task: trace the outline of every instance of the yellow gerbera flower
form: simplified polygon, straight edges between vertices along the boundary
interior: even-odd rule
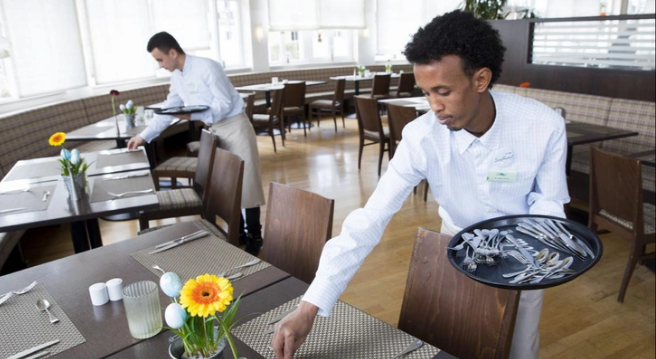
[[[220,278],[214,275],[205,274],[189,280],[184,285],[180,293],[180,305],[187,310],[191,316],[200,316],[204,318],[213,315],[217,312],[223,312],[233,299],[233,288],[229,280],[222,277]]]
[[[52,135],[49,139],[49,144],[52,146],[58,146],[62,145],[65,141],[67,135],[63,132],[57,132]]]

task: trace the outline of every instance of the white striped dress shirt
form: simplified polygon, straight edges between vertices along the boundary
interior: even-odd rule
[[[207,111],[199,112],[191,114],[191,120],[200,120],[209,126],[221,120],[235,116],[243,112],[244,103],[241,97],[232,84],[219,63],[213,60],[186,54],[182,71],[175,69],[171,75],[171,84],[167,98],[162,108],[196,105],[206,105],[211,108]],[[139,134],[146,142],[150,142],[169,126],[173,119],[171,115],[156,115],[153,122]]]
[[[490,91],[496,108],[496,116],[492,126],[480,139],[465,131],[451,131],[445,126],[439,124],[433,112],[429,112],[410,123],[403,129],[403,137],[386,172],[381,178],[377,187],[365,206],[352,212],[345,220],[340,235],[328,241],[323,250],[317,276],[302,299],[319,307],[319,315],[329,315],[342,292],[373,247],[378,244],[391,217],[398,211],[413,188],[423,179],[427,179],[434,197],[439,205],[439,215],[448,225],[460,228],[494,217],[523,214],[540,214],[564,217],[563,205],[569,201],[565,171],[567,144],[564,119],[541,102],[512,94]],[[493,182],[488,179],[500,174],[515,178],[510,182]]]

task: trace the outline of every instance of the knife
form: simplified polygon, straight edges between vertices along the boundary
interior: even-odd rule
[[[532,255],[521,246],[516,243],[513,236],[509,234],[508,234],[504,237],[507,239],[513,244],[526,259],[530,264],[536,268],[540,268],[540,266]]]
[[[293,311],[297,309],[297,306],[294,306],[290,309],[289,309],[286,311],[277,316],[267,323],[267,325],[271,325],[277,323],[289,314],[293,312]]]
[[[19,208],[8,209],[0,210],[0,214],[3,213],[7,213],[17,211],[21,211],[27,209],[23,207]]]
[[[191,236],[187,238],[169,245],[164,247],[162,247],[153,251],[149,252],[149,254],[153,254],[168,250],[174,248],[190,241],[208,236],[209,234],[208,232],[204,232],[199,234],[195,236]]]
[[[7,358],[8,359],[20,359],[38,351],[56,344],[60,342],[60,341],[61,340],[57,339],[56,340],[50,341],[40,345],[31,348],[19,353],[13,355]]]
[[[144,173],[140,174],[134,174],[117,176],[105,178],[102,180],[114,180],[131,178],[148,176],[150,174],[148,173]]]
[[[28,357],[22,358],[25,359],[35,359],[40,358],[49,354],[51,353],[47,351],[44,351],[30,356]]]
[[[160,248],[165,247],[178,242],[202,233],[206,233],[206,231],[204,230],[199,230],[199,231],[186,235],[185,235],[181,237],[155,246],[155,248]]]

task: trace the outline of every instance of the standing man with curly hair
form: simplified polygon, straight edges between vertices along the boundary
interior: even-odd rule
[[[437,17],[415,34],[405,50],[406,57],[413,65],[417,85],[428,99],[431,110],[404,127],[403,138],[379,184],[365,206],[352,212],[345,220],[340,235],[326,242],[316,276],[297,309],[277,324],[272,342],[277,358],[291,359],[309,333],[316,315],[327,316],[365,258],[379,241],[387,224],[416,185],[426,178],[439,207],[439,214],[442,219],[442,233],[454,235],[462,228],[487,219],[508,215],[539,214],[564,217],[563,205],[569,201],[565,171],[566,145],[565,122],[554,111],[539,102],[512,94],[490,91],[493,84],[500,76],[505,50],[498,33],[486,21],[474,18],[471,14],[455,11]],[[539,346],[538,327],[543,297],[543,290],[522,291],[511,349],[510,358],[537,359]],[[493,182],[490,175],[502,171],[512,176],[512,182]]]
[[[240,156],[244,163],[244,174],[241,207],[245,209],[246,218],[240,221],[240,243],[246,244],[246,251],[256,256],[262,245],[260,213],[260,206],[265,204],[264,194],[261,179],[259,157],[255,132],[248,118],[244,112],[244,103],[218,62],[209,59],[186,54],[173,36],[166,32],[161,32],[152,36],[147,45],[147,50],[161,67],[171,72],[171,84],[164,108],[188,105],[206,105],[210,107],[206,111],[190,114],[175,115],[181,119],[203,121],[213,132],[218,139],[219,147]],[[170,125],[174,117],[167,115],[157,115],[152,124],[128,142],[128,148],[132,149],[151,141]],[[244,221],[248,231],[247,235],[244,230]]]

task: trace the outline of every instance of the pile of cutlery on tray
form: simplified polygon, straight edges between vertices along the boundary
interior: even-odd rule
[[[574,261],[574,257],[583,261],[595,259],[595,255],[587,243],[573,235],[561,222],[549,219],[524,218],[514,227],[518,232],[530,236],[545,245],[572,256],[560,259],[560,253],[554,251],[550,252],[547,248],[537,251],[523,239],[513,237],[511,229],[502,230],[496,229],[475,229],[473,234],[468,232],[463,233],[460,238],[462,242],[447,249],[459,251],[465,249],[465,257],[461,264],[469,273],[475,273],[480,264],[485,264],[489,266],[496,265],[500,259],[512,258],[527,266],[524,270],[503,274],[503,278],[514,278],[508,281],[514,284],[528,283],[535,284],[545,279],[555,279],[576,273],[570,267]]]

